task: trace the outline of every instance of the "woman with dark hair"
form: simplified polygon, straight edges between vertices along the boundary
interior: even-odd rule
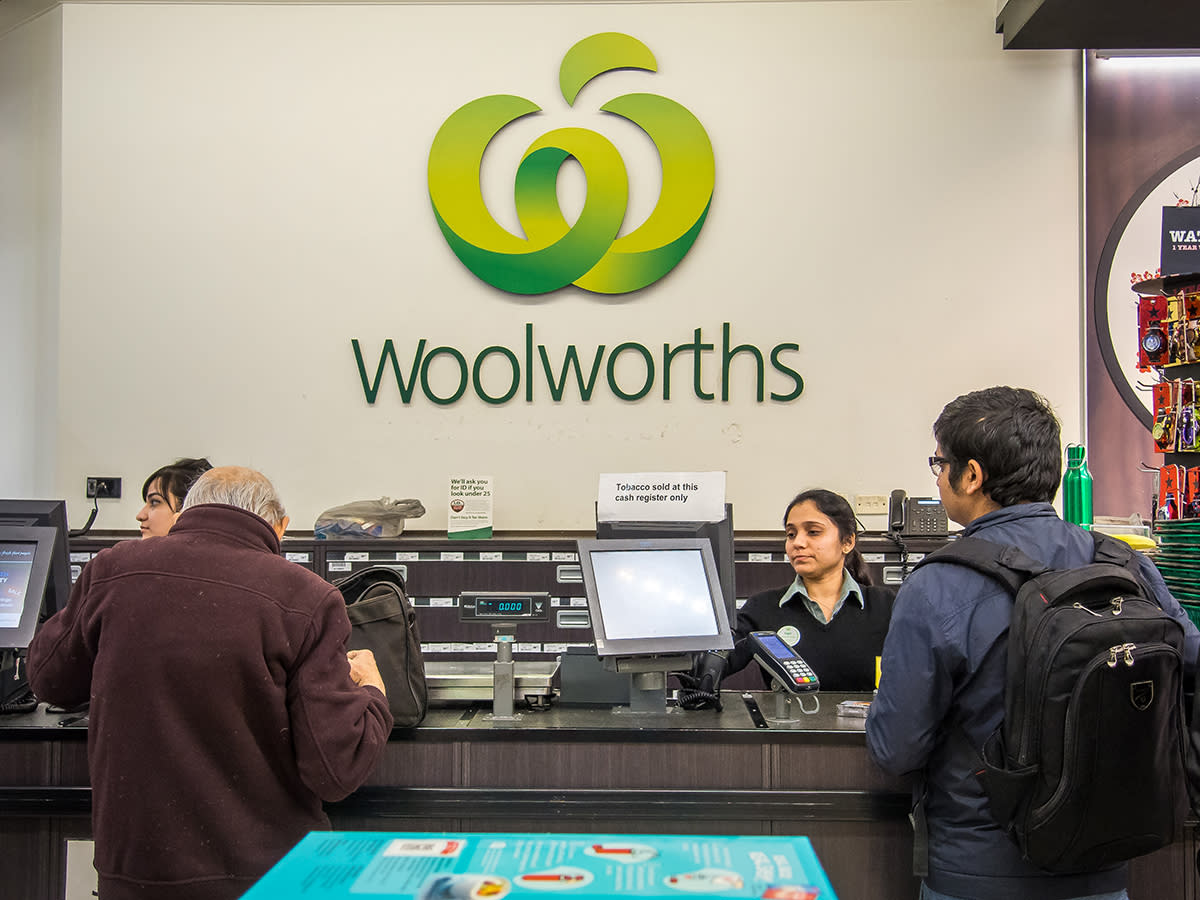
[[[747,636],[751,631],[773,631],[807,661],[819,679],[822,691],[864,692],[875,689],[876,659],[881,653],[891,616],[894,594],[890,588],[872,586],[870,574],[857,546],[857,520],[848,502],[837,493],[816,488],[798,494],[788,506],[784,514],[785,552],[797,576],[790,585],[753,595],[738,612],[734,633],[735,646],[730,654],[725,674],[739,671],[753,660]]]
[[[185,498],[191,487],[200,476],[213,467],[206,458],[180,458],[174,463],[160,468],[151,474],[143,485],[142,496],[145,504],[136,517],[140,526],[142,538],[166,535],[179,516]]]

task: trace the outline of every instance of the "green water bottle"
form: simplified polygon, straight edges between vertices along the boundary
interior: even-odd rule
[[[1084,527],[1089,527],[1093,521],[1093,503],[1092,496],[1093,480],[1086,463],[1086,451],[1084,446],[1079,444],[1070,444],[1067,448],[1067,465],[1063,480],[1063,516],[1065,520]]]

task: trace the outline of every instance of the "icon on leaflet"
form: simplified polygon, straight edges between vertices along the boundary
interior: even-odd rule
[[[771,885],[762,895],[762,900],[817,900],[820,891],[816,888],[803,886]]]
[[[736,872],[713,868],[705,868],[692,872],[669,876],[663,881],[666,886],[686,892],[703,893],[715,893],[740,890],[744,884],[742,877]]]
[[[384,852],[383,856],[392,857],[457,857],[466,845],[465,841],[456,839],[417,840],[406,839],[397,839],[390,842]]]
[[[416,894],[416,900],[499,900],[509,894],[511,887],[509,880],[501,876],[466,873],[458,874],[440,874],[428,880]]]
[[[640,863],[658,856],[658,850],[648,845],[633,843],[596,843],[585,848],[585,854],[604,859],[616,861],[628,864]]]
[[[516,877],[515,881],[519,886],[536,890],[551,891],[570,890],[583,887],[592,882],[593,876],[590,872],[578,868],[566,866],[562,866],[543,871],[527,873]]]

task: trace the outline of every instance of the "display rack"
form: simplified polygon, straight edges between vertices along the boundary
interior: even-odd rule
[[[1158,380],[1153,386],[1154,418],[1152,433],[1160,463],[1154,504],[1154,533],[1159,546],[1153,558],[1173,595],[1179,600],[1194,622],[1200,625],[1200,393],[1200,274],[1151,279],[1133,285],[1139,296],[1138,368],[1156,373]]]

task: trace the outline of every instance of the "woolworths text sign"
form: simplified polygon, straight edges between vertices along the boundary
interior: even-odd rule
[[[494,344],[469,353],[450,345],[435,345],[425,337],[398,347],[391,338],[369,350],[357,338],[351,341],[365,400],[373,405],[385,391],[409,405],[417,396],[440,406],[456,403],[470,391],[486,403],[496,405],[522,401],[528,403],[547,397],[557,402],[569,399],[587,402],[600,390],[630,403],[657,393],[666,401],[684,392],[706,401],[728,402],[736,389],[738,397],[752,392],[757,402],[796,400],[803,390],[803,380],[786,358],[799,349],[796,343],[779,343],[765,352],[755,345],[735,343],[730,322],[722,323],[720,343],[705,339],[702,328],[694,328],[690,339],[653,347],[634,341],[585,347],[573,343],[552,348],[537,342],[533,323],[524,324],[524,341],[515,348]]]

